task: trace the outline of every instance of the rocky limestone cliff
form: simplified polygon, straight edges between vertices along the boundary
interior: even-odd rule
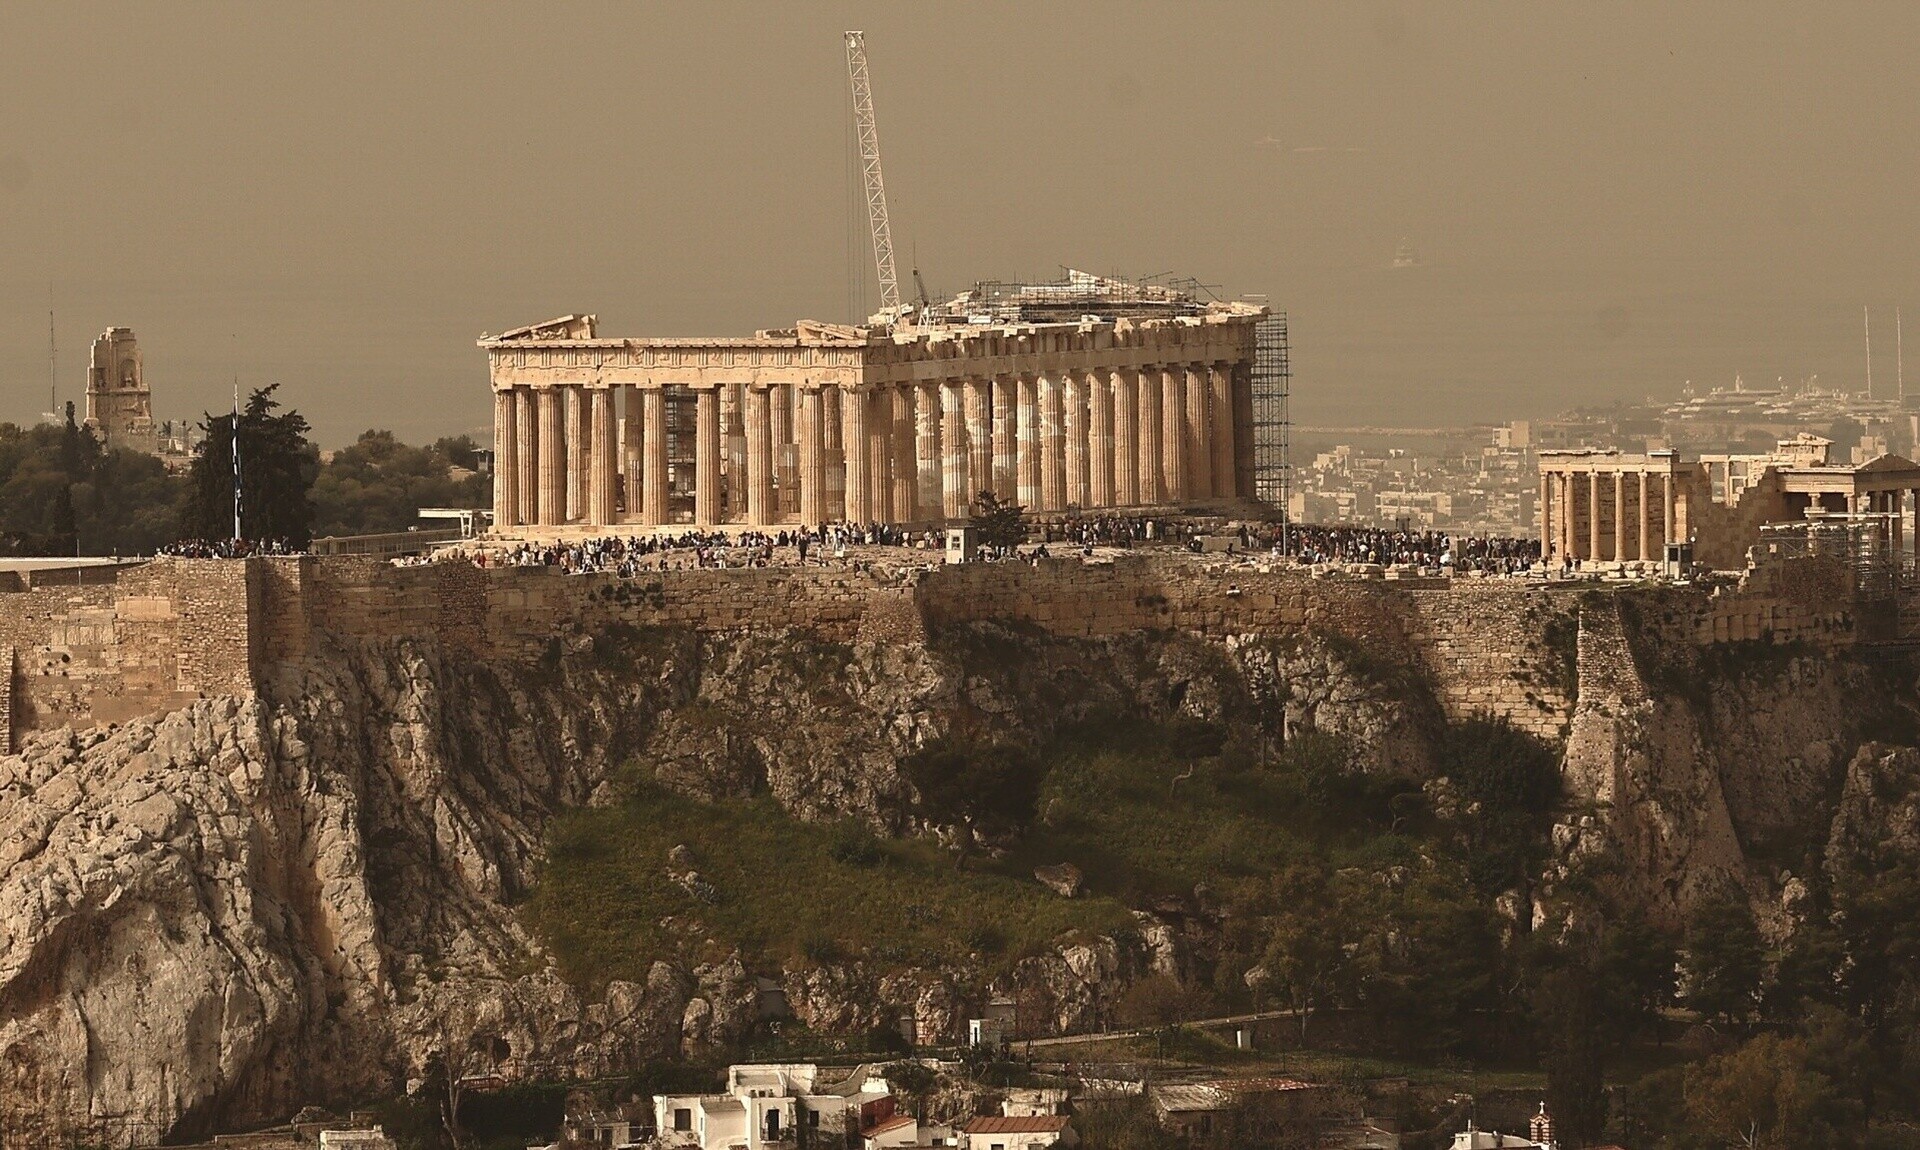
[[[757,975],[777,974],[794,1013],[818,1029],[857,1030],[912,1014],[922,1034],[956,1036],[984,993],[1019,993],[1060,1029],[1102,1026],[1131,978],[1184,971],[1183,936],[1148,914],[1128,939],[1077,940],[1024,962],[994,987],[977,971],[884,970],[863,961],[793,971],[750,971],[738,956],[691,967],[656,961],[643,983],[615,982],[590,1001],[560,979],[512,911],[536,872],[545,825],[557,810],[602,799],[618,766],[639,758],[668,786],[715,800],[765,791],[800,818],[862,817],[884,827],[901,816],[900,756],[944,734],[1033,738],[1104,709],[1218,719],[1250,738],[1318,728],[1348,737],[1365,769],[1427,776],[1443,711],[1413,660],[1329,634],[1233,635],[1219,642],[1164,631],[1067,641],[1030,628],[980,622],[910,643],[830,643],[799,631],[573,630],[529,662],[480,661],[422,639],[337,641],[273,669],[256,696],[213,698],[110,730],[40,733],[0,763],[0,1126],[8,1146],[45,1145],[75,1136],[119,1145],[272,1119],[307,1103],[338,1105],[405,1088],[437,1057],[458,1068],[504,1063],[530,1073],[592,1075],[731,1040],[754,1020]],[[1900,820],[1840,784],[1861,737],[1854,703],[1869,681],[1850,663],[1809,655],[1746,667],[1668,666],[1673,654],[1636,649],[1636,625],[1605,600],[1580,608],[1578,703],[1568,717],[1565,768],[1574,808],[1557,832],[1559,876],[1605,858],[1622,889],[1669,919],[1702,887],[1729,877],[1766,896],[1775,871],[1754,860],[1774,843],[1825,843],[1842,812],[1854,838]],[[1534,917],[1558,914],[1549,874]],[[1676,672],[1702,679],[1698,690],[1672,690]]]

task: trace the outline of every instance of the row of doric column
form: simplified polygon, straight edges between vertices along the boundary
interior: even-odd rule
[[[1684,499],[1676,500],[1676,479],[1672,472],[1625,468],[1544,469],[1540,475],[1539,508],[1542,554],[1550,560],[1649,561],[1662,559],[1665,545],[1684,532]]]
[[[495,522],[498,527],[637,524],[664,525],[689,519],[699,525],[952,520],[965,518],[981,491],[1035,511],[1159,505],[1246,495],[1243,445],[1250,440],[1243,366],[1223,362],[975,377],[854,388],[785,384],[687,388],[585,385],[518,386],[495,391]],[[676,434],[690,422],[692,450],[676,455]]]

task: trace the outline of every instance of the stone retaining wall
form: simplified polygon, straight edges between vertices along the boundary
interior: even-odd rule
[[[363,557],[263,557],[245,562],[164,560],[121,570],[113,583],[0,592],[0,643],[18,651],[10,708],[11,732],[108,723],[168,709],[205,695],[249,691],[267,666],[322,651],[331,643],[421,637],[477,659],[536,660],[568,633],[669,627],[708,631],[800,629],[831,642],[915,643],[963,625],[990,620],[1066,638],[1095,639],[1146,630],[1188,633],[1221,640],[1236,634],[1317,634],[1353,645],[1365,658],[1420,674],[1451,715],[1493,714],[1550,739],[1564,733],[1576,693],[1582,603],[1609,604],[1622,594],[1656,599],[1662,640],[1687,646],[1754,638],[1841,646],[1852,641],[1850,605],[1819,572],[1775,571],[1742,591],[1464,580],[1440,586],[1206,566],[1184,556],[1128,556],[1112,562],[1082,563],[1078,558],[955,566],[667,571],[632,577],[566,575],[549,568],[477,568],[457,562],[405,568]]]

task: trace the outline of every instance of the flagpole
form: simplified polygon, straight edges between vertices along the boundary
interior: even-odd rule
[[[236,376],[233,393],[232,442],[233,477],[233,538],[236,544],[241,540],[242,481],[240,433],[241,419]]]

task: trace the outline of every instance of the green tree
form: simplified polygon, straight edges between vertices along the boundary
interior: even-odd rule
[[[1606,987],[1594,970],[1582,964],[1568,963],[1543,975],[1532,997],[1547,1079],[1547,1097],[1564,1146],[1589,1145],[1604,1130],[1607,1114],[1605,1079],[1609,1052],[1616,1046],[1614,1028],[1608,1017]]]
[[[1735,891],[1702,900],[1688,923],[1684,964],[1687,975],[1686,998],[1689,1005],[1704,1017],[1732,1021],[1749,1019],[1757,1003],[1765,956],[1756,923],[1746,899]]]
[[[189,474],[189,493],[181,515],[181,531],[185,537],[215,540],[233,538],[234,458],[236,431],[240,451],[241,537],[254,542],[282,541],[301,548],[310,542],[314,508],[308,494],[318,471],[317,453],[307,438],[308,422],[294,409],[285,409],[272,397],[278,384],[253,391],[236,423],[234,415],[203,416],[204,445]]]
[[[1012,548],[1023,542],[1026,534],[1023,518],[1024,508],[1001,500],[990,490],[982,490],[976,495],[972,508],[971,524],[976,528],[978,544],[998,548]]]
[[[956,866],[963,866],[977,832],[1002,835],[1019,829],[1032,819],[1043,776],[1040,765],[1022,751],[1004,744],[965,743],[946,741],[925,748],[904,760],[903,768],[918,795],[917,812],[933,823],[959,826]]]
[[[338,451],[321,466],[312,490],[315,513],[314,535],[321,536],[403,531],[417,524],[419,510],[424,507],[478,508],[486,506],[492,496],[488,478],[477,474],[455,478],[452,471],[461,456],[474,463],[474,447],[467,437],[443,438],[430,448],[415,447],[401,442],[388,430],[367,430],[351,445]]]
[[[1349,963],[1348,925],[1352,920],[1340,906],[1327,872],[1319,866],[1297,865],[1282,870],[1272,881],[1274,904],[1278,907],[1262,962],[1271,984],[1296,1014],[1303,1045],[1314,1010],[1334,994]]]
[[[1687,1132],[1705,1145],[1756,1150],[1808,1150],[1847,1143],[1837,1142],[1827,1112],[1831,1104],[1830,1083],[1808,1065],[1806,1044],[1800,1039],[1762,1033],[1737,1049],[1688,1068],[1685,1074],[1684,1109]]]

